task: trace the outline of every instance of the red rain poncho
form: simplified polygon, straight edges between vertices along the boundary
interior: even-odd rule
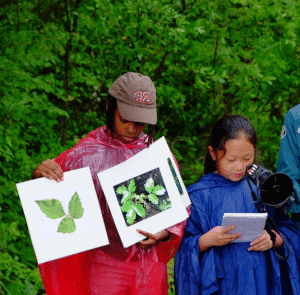
[[[68,295],[103,294],[127,294],[125,289],[130,287],[130,294],[146,295],[154,295],[167,294],[168,285],[167,280],[166,263],[171,259],[178,249],[183,233],[185,221],[167,229],[171,234],[170,241],[162,242],[147,249],[143,249],[136,244],[128,248],[123,247],[107,203],[98,179],[97,173],[119,164],[147,147],[147,135],[142,136],[130,144],[124,144],[111,137],[110,131],[106,132],[106,127],[101,127],[91,132],[74,147],[58,156],[55,160],[62,167],[63,171],[68,171],[89,166],[91,171],[109,239],[109,245],[38,265],[39,267],[47,295]]]

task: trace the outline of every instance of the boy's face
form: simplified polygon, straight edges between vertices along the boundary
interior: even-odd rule
[[[138,138],[144,129],[146,125],[145,123],[134,122],[132,121],[128,121],[122,117],[117,107],[115,114],[114,127],[114,135],[117,139],[123,143],[127,144],[132,142]]]
[[[255,149],[251,142],[246,137],[242,136],[237,139],[226,140],[228,141],[225,144],[226,154],[223,150],[219,150],[215,153],[212,148],[213,147],[209,147],[209,151],[214,161],[216,161],[217,173],[233,181],[239,181],[245,174],[247,166],[253,163],[255,153]]]

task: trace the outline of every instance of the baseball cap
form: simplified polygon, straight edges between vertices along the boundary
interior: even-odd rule
[[[117,101],[117,105],[121,115],[123,118],[129,121],[147,123],[155,125],[157,123],[156,102],[156,90],[154,85],[151,79],[147,76],[143,75],[139,73],[132,72],[128,72],[119,77],[113,84],[108,91]]]

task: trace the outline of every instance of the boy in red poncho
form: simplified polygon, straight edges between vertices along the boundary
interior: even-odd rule
[[[109,239],[109,245],[67,257],[41,264],[39,267],[47,295],[78,295],[91,294],[154,295],[167,294],[168,285],[167,280],[166,264],[178,249],[181,239],[185,221],[155,234],[139,231],[148,238],[128,248],[123,247],[98,179],[97,173],[116,165],[136,154],[153,142],[154,138],[154,126],[157,122],[156,107],[156,89],[150,78],[141,74],[129,72],[118,78],[109,90],[109,95],[106,107],[107,125],[90,132],[85,138],[80,140],[73,148],[64,152],[53,161],[48,159],[40,164],[32,173],[33,178],[45,177],[58,181],[63,181],[63,172],[88,166],[90,167]],[[141,133],[148,123],[148,134]]]

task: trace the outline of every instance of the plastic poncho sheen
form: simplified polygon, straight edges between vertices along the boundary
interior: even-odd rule
[[[41,264],[39,266],[40,271],[46,291],[47,295],[80,295],[91,294],[90,286],[90,272],[93,264],[98,262],[97,259],[104,260],[111,265],[112,270],[124,267],[124,261],[127,267],[132,266],[136,273],[136,277],[132,286],[131,294],[145,294],[153,295],[153,289],[157,295],[162,294],[167,294],[168,285],[167,281],[166,264],[176,252],[179,246],[183,232],[185,221],[167,229],[171,234],[171,239],[167,242],[162,242],[148,249],[142,249],[136,244],[128,248],[123,247],[97,176],[98,172],[105,170],[118,164],[126,160],[147,147],[147,136],[143,135],[133,142],[129,144],[124,144],[111,137],[110,131],[106,132],[106,127],[103,126],[91,132],[83,139],[78,142],[73,148],[62,153],[54,160],[62,167],[63,171],[68,171],[88,166],[90,167],[99,202],[109,239],[109,245],[63,258]],[[96,275],[101,281],[101,268]],[[143,285],[143,292],[138,291],[141,285]],[[112,281],[110,282],[111,286],[116,282]]]
[[[192,202],[190,219],[188,219],[181,245],[175,257],[175,284],[178,295],[206,295],[210,294],[219,295],[227,294],[260,295],[300,294],[299,272],[300,260],[300,233],[297,228],[284,213],[282,209],[267,208],[269,216],[276,222],[279,231],[288,243],[291,253],[287,261],[283,262],[276,257],[273,249],[264,252],[256,251],[248,252],[249,243],[232,243],[219,247],[212,247],[199,254],[199,238],[211,229],[222,224],[223,213],[253,213],[257,211],[252,199],[249,186],[245,177],[236,183],[217,174],[213,173],[204,176],[194,184],[187,189]],[[279,248],[286,254],[288,247],[284,246]]]

